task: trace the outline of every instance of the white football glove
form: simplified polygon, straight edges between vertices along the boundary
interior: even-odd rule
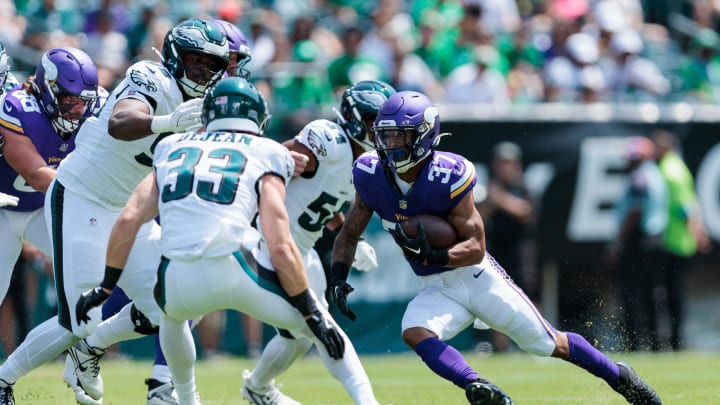
[[[378,265],[376,253],[373,247],[367,242],[363,240],[360,240],[357,246],[355,255],[352,267],[359,271],[369,271],[375,269]]]
[[[3,193],[0,192],[0,207],[10,206],[14,206],[13,207],[18,205],[19,198],[15,196],[10,195]]]
[[[155,116],[151,123],[151,128],[152,132],[157,134],[170,132],[175,133],[182,132],[188,128],[194,126],[201,124],[201,118],[203,98],[196,98],[179,104],[173,113],[167,115]]]

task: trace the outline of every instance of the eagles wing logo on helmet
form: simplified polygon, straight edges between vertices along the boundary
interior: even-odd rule
[[[131,81],[139,87],[145,87],[148,91],[153,92],[157,92],[158,88],[154,81],[146,74],[137,70],[132,70],[130,76]]]
[[[183,30],[175,30],[174,34],[177,40],[181,39],[192,45],[197,48],[204,48],[201,46],[201,40],[196,36],[192,37],[194,36],[187,35],[191,32],[195,33],[193,32],[195,31]]]

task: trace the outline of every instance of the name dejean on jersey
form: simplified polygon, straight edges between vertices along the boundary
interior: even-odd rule
[[[180,137],[179,141],[205,141],[216,142],[243,143],[248,144],[253,140],[253,136],[241,133],[225,132],[198,132],[194,133],[187,133]]]

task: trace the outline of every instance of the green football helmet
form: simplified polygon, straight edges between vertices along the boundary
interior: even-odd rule
[[[229,45],[226,37],[222,29],[212,22],[198,18],[191,18],[180,23],[168,31],[164,39],[162,53],[163,63],[178,82],[181,89],[186,95],[194,98],[203,96],[205,91],[219,80],[223,75],[229,63]],[[185,65],[183,58],[188,53],[194,53],[211,57],[212,63],[190,66]]]
[[[382,105],[391,95],[397,92],[390,84],[377,80],[367,80],[358,82],[346,89],[342,96],[338,118],[338,123],[348,134],[351,140],[358,144],[366,151],[373,149],[375,146],[371,136],[372,135],[366,123],[368,121],[374,121],[376,116]]]
[[[243,77],[228,77],[221,80],[208,92],[203,101],[202,122],[207,131],[219,131],[223,130],[244,132],[262,136],[266,125],[270,117],[265,99],[257,88]]]

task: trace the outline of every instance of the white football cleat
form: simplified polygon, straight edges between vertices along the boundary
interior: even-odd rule
[[[268,386],[262,387],[256,387],[252,386],[250,381],[252,374],[252,372],[248,370],[243,370],[243,385],[241,389],[242,396],[252,404],[259,405],[301,405],[301,403],[281,393],[278,387],[276,387],[273,380]]]
[[[70,355],[66,355],[66,359],[63,374],[63,379],[67,386],[72,389],[77,403],[81,405],[102,405],[103,401],[102,398],[96,400],[92,398],[79,386],[74,372],[75,368],[74,363]]]
[[[144,383],[148,386],[147,401],[147,405],[178,405],[179,402],[177,394],[171,381],[164,383],[163,382],[153,378],[147,378]]]
[[[105,353],[105,349],[96,348],[89,346],[84,339],[68,349],[68,353],[74,364],[74,373],[77,379],[77,384],[92,398],[99,401],[103,396],[104,385],[100,372],[99,361]]]

